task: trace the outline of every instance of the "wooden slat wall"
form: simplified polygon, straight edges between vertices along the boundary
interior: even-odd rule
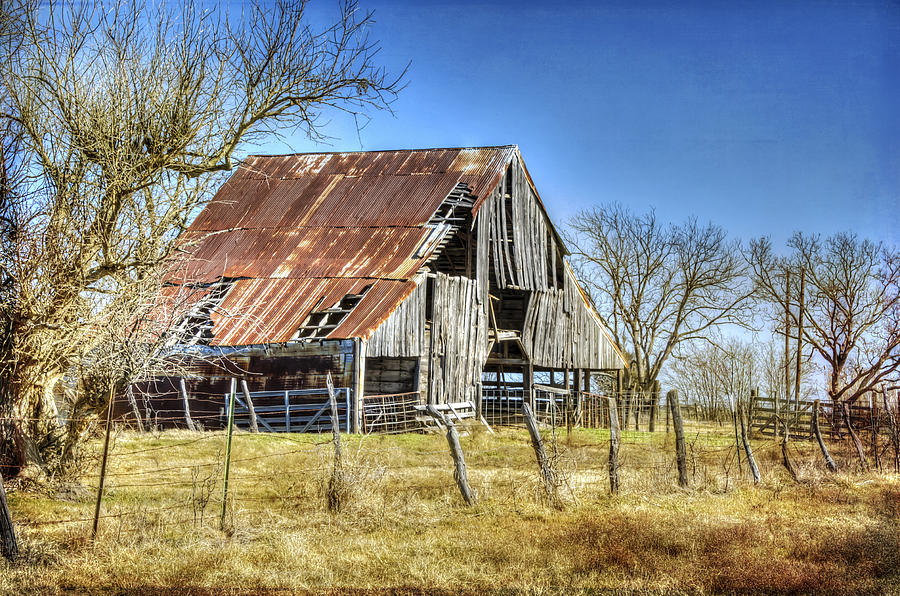
[[[474,400],[476,388],[487,356],[487,319],[483,304],[479,305],[477,301],[478,285],[475,280],[438,274],[434,280],[434,318],[431,329],[433,346],[431,369],[431,383],[429,400],[438,403]]]
[[[557,263],[562,261],[551,227],[526,177],[521,163],[516,159],[489,198],[479,209],[476,220],[478,253],[476,275],[482,296],[486,296],[491,286],[503,289],[512,287],[532,291],[522,331],[522,341],[534,364],[542,367],[606,369],[621,368],[622,364],[612,344],[590,311],[569,268],[565,266],[558,272]],[[560,273],[563,280],[562,287],[555,281]]]
[[[526,314],[522,335],[522,342],[536,366],[600,369],[622,368],[622,364],[612,344],[585,303],[571,271],[565,269],[564,289],[533,292]]]
[[[424,353],[425,305],[425,286],[424,279],[420,279],[417,287],[407,299],[403,301],[384,323],[379,326],[367,342],[366,353],[367,357],[418,357]]]
[[[479,273],[491,273],[496,286],[504,289],[510,287],[527,290],[541,290],[552,286],[552,280],[549,270],[551,263],[548,242],[550,235],[547,219],[543,212],[519,162],[515,160],[478,213]],[[491,272],[487,270],[487,259],[482,256],[489,256],[493,266]]]

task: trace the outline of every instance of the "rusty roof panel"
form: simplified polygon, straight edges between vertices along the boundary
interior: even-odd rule
[[[298,229],[268,228],[256,230],[236,230],[210,235],[199,242],[190,259],[183,262],[170,275],[168,279],[195,282],[210,282],[221,277],[301,278],[312,277],[358,277],[404,279],[413,275],[421,266],[428,255],[413,257],[430,232],[424,228],[302,228]]]
[[[412,277],[430,255],[415,255],[430,231],[425,225],[441,203],[459,182],[465,182],[477,197],[476,208],[485,200],[518,150],[516,146],[305,154],[248,157],[193,223],[183,239],[194,243],[192,257],[169,275],[170,281],[212,281],[220,277],[237,278],[221,307],[232,316],[215,315],[215,345],[239,345],[287,341],[323,296],[323,309],[338,302],[346,294],[374,284],[330,337],[368,337],[415,287]]]
[[[346,295],[359,293],[367,286],[371,286],[344,322],[328,337],[368,337],[415,287],[415,281],[377,280],[346,278],[316,279],[259,279],[237,280],[214,316],[213,345],[249,345],[290,341],[311,311],[334,307]],[[348,335],[342,328],[352,328],[353,335]]]

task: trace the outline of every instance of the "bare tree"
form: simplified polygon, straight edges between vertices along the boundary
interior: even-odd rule
[[[240,15],[229,15],[224,8],[166,3],[153,6],[130,0],[107,3],[72,2],[38,5],[21,1],[20,49],[0,65],[0,123],[17,140],[3,157],[19,174],[14,192],[4,190],[2,214],[6,230],[0,263],[7,284],[0,314],[4,336],[0,345],[0,397],[16,416],[28,421],[27,434],[38,451],[45,451],[57,435],[55,391],[66,374],[102,342],[104,328],[129,295],[144,296],[141,288],[167,266],[190,217],[210,196],[222,173],[231,169],[246,146],[284,130],[301,130],[312,138],[323,138],[326,110],[339,110],[364,116],[372,110],[387,108],[402,84],[374,64],[379,45],[366,37],[372,15],[360,12],[355,2],[342,3],[335,25],[317,31],[304,19],[304,0],[249,5]]]
[[[783,290],[775,274],[782,270],[790,271],[793,280],[805,275],[806,289],[803,308],[806,318],[802,334],[804,343],[826,364],[826,390],[836,412],[840,412],[863,467],[867,465],[864,449],[850,418],[851,405],[900,370],[900,251],[844,232],[824,239],[797,233],[787,242],[792,254],[785,258],[777,257],[767,237],[752,242],[748,254],[759,295],[773,304],[779,304]],[[789,314],[795,328],[799,312],[790,309]]]
[[[573,250],[574,262],[615,341],[633,354],[633,364],[630,371],[632,387],[648,396],[663,367],[680,344],[707,338],[713,330],[725,324],[745,324],[745,308],[750,292],[746,289],[745,270],[738,244],[728,240],[724,229],[712,224],[701,225],[693,218],[679,225],[665,225],[658,222],[654,213],[635,214],[619,205],[604,205],[578,214],[569,224],[568,242]]]
[[[675,352],[664,374],[668,385],[678,390],[680,395],[684,395],[684,402],[696,404],[700,417],[723,424],[726,420],[730,423],[737,401],[743,402],[742,407],[748,412],[752,411],[753,405],[750,401],[750,395],[758,378],[759,362],[756,349],[752,344],[734,337],[725,338],[713,333],[710,338],[713,342],[694,342],[680,346]]]

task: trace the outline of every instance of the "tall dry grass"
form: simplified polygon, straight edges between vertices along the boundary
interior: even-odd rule
[[[773,442],[755,441],[764,480],[758,488],[737,467],[732,438],[725,430],[697,426],[687,434],[691,490],[676,488],[672,435],[626,432],[623,440],[620,496],[609,497],[605,464],[609,438],[603,431],[585,430],[557,434],[558,461],[567,507],[562,513],[545,507],[533,453],[525,430],[503,429],[493,435],[476,426],[461,437],[472,486],[479,492],[479,505],[465,508],[454,483],[449,453],[443,435],[344,436],[345,471],[350,487],[344,509],[337,515],[327,513],[325,493],[331,470],[331,445],[325,435],[235,435],[226,533],[220,532],[222,435],[176,431],[153,435],[118,433],[113,451],[99,536],[91,544],[89,520],[94,506],[89,492],[53,487],[12,488],[10,502],[24,552],[18,565],[0,568],[0,590],[6,593],[111,592],[174,593],[471,593],[498,592],[557,593],[619,591],[625,593],[894,593],[900,591],[900,479],[891,474],[823,473],[811,445],[797,442],[793,448],[803,483],[794,483],[780,466],[780,451]],[[93,487],[97,478],[87,475],[81,483]]]

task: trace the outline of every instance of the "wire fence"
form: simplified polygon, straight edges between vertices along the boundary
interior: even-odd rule
[[[227,430],[136,432],[126,413],[114,419],[101,511],[96,520],[107,533],[139,533],[171,526],[186,528],[262,523],[257,518],[276,512],[292,512],[322,505],[322,492],[334,462],[331,435],[319,434],[236,432],[230,456],[226,455]],[[488,427],[516,427],[523,424],[522,405],[532,399],[536,416],[544,429],[545,447],[566,490],[574,500],[609,490],[610,407],[618,407],[620,434],[619,462],[624,485],[639,491],[651,484],[675,486],[676,473],[674,421],[667,403],[640,403],[587,392],[565,393],[544,390],[531,395],[521,391],[483,392],[481,413]],[[441,439],[422,435],[388,441],[376,439],[376,435],[420,432],[425,415],[417,392],[364,397],[361,435],[350,437],[348,474],[359,484],[377,492],[378,487],[411,498],[432,499],[435,493],[452,496],[455,488],[449,451]],[[540,474],[533,464],[533,447],[526,433],[514,428],[490,430],[473,417],[463,448],[477,487],[495,499],[520,499],[524,490],[533,490]],[[723,489],[750,478],[736,420],[710,422],[689,406],[684,408],[684,432],[689,479],[693,486]],[[96,519],[91,514],[93,495],[70,501],[60,501],[37,514],[14,514],[16,525],[35,529],[52,525],[89,529]],[[900,470],[900,445],[873,433],[866,445],[878,468]],[[780,438],[757,434],[752,443],[764,474],[773,474],[779,466]],[[75,478],[93,494],[100,482],[98,441],[89,449],[93,465]],[[816,447],[806,439],[790,446],[796,457],[809,462],[816,461]],[[230,467],[230,491],[223,491],[225,470]],[[840,447],[846,439],[836,437],[831,444],[842,454]],[[62,419],[97,422],[96,416]],[[16,419],[23,426],[34,420]],[[852,465],[847,454],[842,465]]]

